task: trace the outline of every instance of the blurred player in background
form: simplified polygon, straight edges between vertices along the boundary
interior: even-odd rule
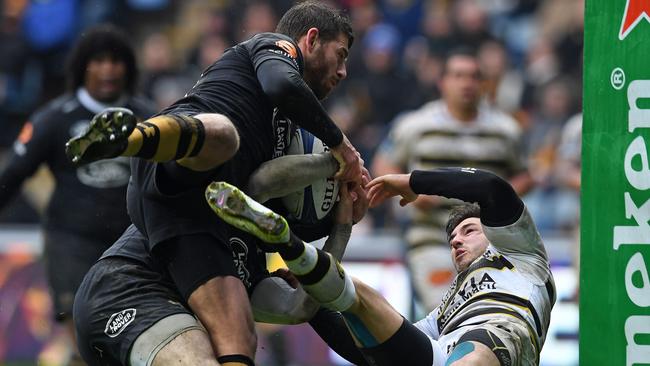
[[[21,184],[45,162],[54,177],[55,186],[43,218],[44,234],[44,257],[48,279],[53,299],[56,320],[65,322],[66,327],[73,336],[72,307],[75,293],[87,270],[120,235],[129,224],[125,200],[130,171],[128,160],[123,158],[103,161],[76,168],[65,155],[65,143],[71,138],[83,134],[95,114],[110,106],[131,108],[137,116],[148,117],[153,113],[152,106],[146,101],[133,96],[137,75],[135,54],[124,34],[112,26],[104,25],[93,28],[82,34],[69,56],[67,67],[68,91],[33,114],[25,125],[14,147],[14,152],[7,165],[0,173],[0,208],[5,206],[20,192]]]

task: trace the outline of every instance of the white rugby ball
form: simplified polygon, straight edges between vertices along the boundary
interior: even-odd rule
[[[332,178],[318,180],[314,182],[300,191],[287,195],[281,199],[289,217],[305,223],[313,223],[324,218],[330,211],[338,198],[339,185],[338,181]],[[287,151],[287,155],[310,154],[317,154],[329,151],[329,148],[319,139],[307,131],[302,129],[298,128],[291,138],[290,144]]]

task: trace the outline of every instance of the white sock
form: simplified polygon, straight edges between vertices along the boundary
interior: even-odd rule
[[[313,270],[316,265],[318,258],[318,254],[317,249],[313,246],[305,243],[305,248],[302,254],[297,258],[293,260],[284,260],[290,271],[297,275],[303,275]]]

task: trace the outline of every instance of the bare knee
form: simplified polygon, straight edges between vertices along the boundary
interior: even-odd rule
[[[223,115],[219,114],[202,114],[195,117],[201,120],[204,124],[206,135],[206,142],[203,147],[224,156],[226,160],[232,158],[239,148],[239,134],[230,119]]]
[[[191,169],[203,171],[211,169],[220,165],[231,159],[235,155],[239,148],[240,142],[239,135],[236,128],[227,116],[220,114],[213,113],[209,114],[201,114],[194,116],[202,122],[205,130],[205,139],[202,147],[197,156],[178,160],[181,165]]]
[[[232,276],[219,276],[209,280],[197,288],[189,297],[188,303],[207,331],[213,346],[220,356],[236,354],[242,354],[254,359],[257,344],[257,340],[251,308],[246,289],[240,279]]]

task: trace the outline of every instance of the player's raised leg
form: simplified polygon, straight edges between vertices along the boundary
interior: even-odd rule
[[[94,117],[87,131],[81,136],[71,139],[66,145],[66,153],[74,164],[83,164],[98,160],[120,156],[132,156],[160,162],[176,160],[182,165],[194,170],[208,170],[221,164],[231,158],[236,152],[239,146],[239,137],[235,127],[227,117],[219,114],[201,114],[193,116],[181,113],[156,116],[140,123],[129,109],[121,108],[108,108]]]

